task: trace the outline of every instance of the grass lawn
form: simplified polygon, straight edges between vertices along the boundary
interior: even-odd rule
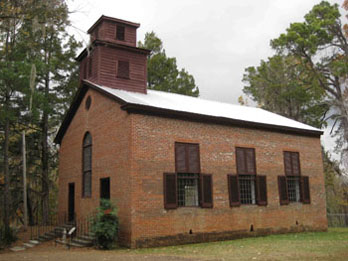
[[[328,232],[304,233],[277,235],[273,235],[264,237],[248,238],[236,240],[207,243],[155,248],[134,250],[129,251],[134,254],[151,255],[155,254],[196,258],[206,260],[270,260],[348,260],[348,228],[330,228]]]

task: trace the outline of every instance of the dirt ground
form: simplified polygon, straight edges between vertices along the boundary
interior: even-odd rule
[[[59,245],[56,246],[54,242],[46,242],[32,248],[17,252],[13,252],[9,250],[0,251],[0,261],[47,261],[77,261],[81,260],[86,261],[95,261],[99,260],[106,261],[112,260],[123,261],[139,261],[143,260],[154,261],[172,261],[176,260],[180,261],[199,260],[199,259],[186,258],[173,256],[161,255],[155,255],[135,254],[131,253],[130,254],[131,250],[110,251],[106,251],[96,250],[92,248],[83,248],[81,249],[77,248],[67,249],[65,246]]]

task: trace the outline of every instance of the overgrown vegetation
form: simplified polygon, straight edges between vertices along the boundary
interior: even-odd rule
[[[348,38],[348,24],[342,24],[342,15],[337,4],[331,4],[325,0],[313,7],[305,16],[303,22],[293,22],[278,38],[271,40],[271,46],[276,54],[265,61],[261,61],[260,65],[246,68],[243,80],[245,84],[244,93],[250,97],[261,107],[293,119],[319,128],[327,125],[336,139],[335,153],[340,156],[340,161],[335,161],[327,152],[323,151],[323,156],[326,187],[328,212],[335,213],[348,213]],[[348,0],[345,0],[343,7],[348,11]],[[242,96],[239,101],[243,103]]]
[[[0,148],[0,196],[2,204],[0,214],[4,227],[4,237],[11,238],[11,225],[23,223],[23,190],[27,189],[28,201],[27,205],[29,225],[39,222],[47,224],[51,216],[55,212],[57,183],[57,150],[52,141],[56,130],[68,105],[77,87],[77,64],[74,59],[77,49],[80,45],[73,37],[68,35],[67,30],[70,25],[68,8],[65,0],[6,0],[0,2]],[[27,146],[27,187],[23,189],[22,174],[22,167],[21,134],[25,130]]]
[[[92,223],[91,231],[95,234],[96,242],[97,246],[102,249],[111,249],[116,247],[118,237],[119,223],[117,215],[117,209],[110,200],[102,199],[101,204],[95,217]]]

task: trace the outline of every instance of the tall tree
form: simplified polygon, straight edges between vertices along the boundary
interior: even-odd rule
[[[40,139],[41,181],[41,189],[43,221],[47,223],[49,216],[49,201],[51,164],[54,164],[56,151],[51,141],[51,137],[54,133],[54,129],[59,123],[61,116],[64,112],[64,106],[70,98],[66,95],[72,93],[77,88],[69,83],[75,79],[71,73],[76,71],[77,64],[74,60],[78,46],[80,46],[73,37],[68,35],[67,28],[70,24],[68,17],[68,8],[64,0],[37,0],[30,11],[30,19],[24,21],[21,31],[18,47],[26,56],[27,61],[35,64],[37,71],[36,91],[33,100],[33,110],[30,116],[30,122],[39,127],[41,135]]]
[[[265,109],[293,119],[299,121],[319,127],[322,123],[321,119],[328,107],[323,100],[325,92],[319,86],[318,81],[315,76],[305,68],[303,68],[301,61],[297,58],[293,56],[276,55],[263,62],[257,67],[249,67],[245,69],[243,80],[246,85],[243,89],[244,93],[252,97],[253,100],[257,102],[259,106]]]
[[[199,96],[199,90],[195,83],[194,77],[191,75],[184,69],[178,70],[176,62],[176,58],[169,58],[166,54],[163,45],[162,41],[158,38],[154,32],[146,33],[144,43],[140,42],[138,44],[139,47],[148,49],[152,51],[150,56],[148,60],[148,67],[147,69],[148,73],[147,77],[148,83],[148,88],[151,89],[169,92],[182,94],[196,97]]]
[[[18,78],[18,71],[25,71],[25,63],[23,63],[23,55],[17,51],[17,47],[18,31],[26,12],[28,5],[27,1],[14,0],[16,1],[1,1],[0,4],[0,60],[0,98],[1,102],[0,109],[0,127],[4,133],[3,156],[4,189],[3,216],[5,231],[5,238],[9,238],[10,232],[10,217],[11,199],[10,186],[11,182],[10,171],[10,163],[9,148],[11,132],[11,125],[15,124],[20,114],[18,107],[18,103],[21,98],[21,91],[27,79],[23,76]]]
[[[318,79],[319,85],[326,93],[328,102],[331,107],[331,111],[330,118],[334,121],[334,125],[338,122],[338,127],[336,133],[338,146],[341,150],[342,162],[348,164],[348,93],[347,83],[348,79],[348,45],[347,38],[343,30],[343,26],[341,22],[341,16],[337,4],[332,5],[323,0],[320,4],[314,6],[310,12],[305,17],[305,21],[301,23],[295,23],[291,24],[286,33],[280,35],[280,37],[271,41],[271,45],[280,53],[290,54],[300,58],[303,64]],[[348,165],[346,167],[348,171]]]

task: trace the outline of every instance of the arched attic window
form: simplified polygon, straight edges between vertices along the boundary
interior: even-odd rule
[[[82,171],[83,169],[82,178],[82,197],[91,197],[92,179],[91,180],[92,174],[92,138],[89,132],[87,132],[84,137],[83,142],[83,146]]]

